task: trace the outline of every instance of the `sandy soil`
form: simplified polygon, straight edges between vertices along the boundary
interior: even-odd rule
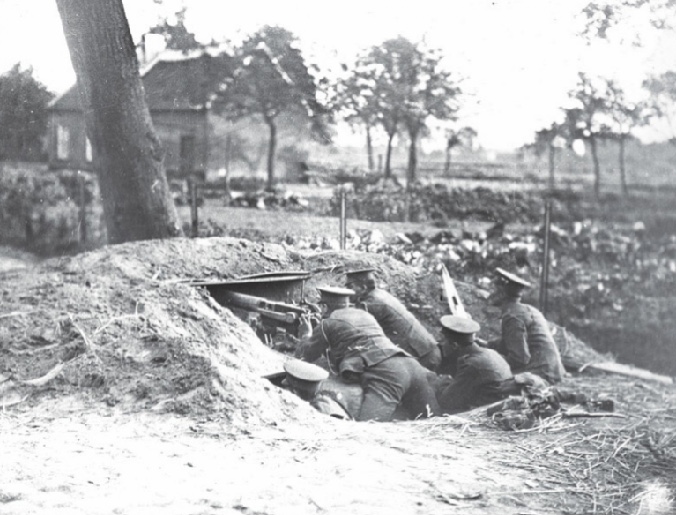
[[[470,514],[511,514],[579,513],[583,505],[577,491],[557,485],[557,474],[543,462],[527,464],[530,452],[527,437],[499,434],[454,419],[394,424],[360,424],[310,416],[306,423],[232,432],[226,424],[148,413],[126,413],[103,407],[85,407],[74,401],[61,401],[29,410],[2,414],[0,421],[2,433],[0,485],[0,512],[7,514],[175,514],[235,513],[258,514],[380,514],[401,513],[440,514],[455,510]]]
[[[385,424],[339,421],[318,414],[292,394],[271,385],[261,376],[279,368],[282,357],[261,343],[250,328],[182,281],[189,278],[226,277],[257,271],[304,268],[315,271],[311,284],[340,280],[335,264],[378,261],[386,282],[406,301],[442,303],[429,293],[435,278],[417,278],[403,265],[380,255],[328,252],[308,256],[271,245],[227,238],[203,240],[182,239],[121,245],[69,258],[49,260],[26,272],[16,270],[4,275],[0,315],[0,513],[5,514],[263,514],[432,514],[453,513],[510,515],[606,513],[652,515],[672,513],[673,504],[647,504],[645,490],[654,487],[665,498],[676,490],[667,473],[676,467],[676,394],[675,388],[602,377],[569,378],[565,387],[617,399],[618,418],[546,420],[534,429],[517,432],[503,431],[487,418],[484,409],[464,416]],[[480,298],[459,285],[471,313],[484,321]],[[64,368],[49,381],[30,383],[60,364]]]

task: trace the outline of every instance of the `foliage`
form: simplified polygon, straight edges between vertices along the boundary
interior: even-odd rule
[[[584,35],[591,38],[608,39],[613,28],[621,24],[627,16],[641,12],[645,13],[648,23],[657,29],[673,28],[676,14],[676,0],[602,0],[588,3],[582,10],[585,23]]]
[[[176,20],[176,24],[171,24],[165,19],[163,23],[151,28],[149,31],[150,34],[160,34],[164,36],[166,41],[166,48],[174,50],[188,51],[202,48],[202,46],[196,39],[195,35],[187,30],[184,24],[186,8],[184,8],[175,14]]]
[[[650,94],[651,102],[651,106],[656,115],[666,120],[672,135],[672,142],[676,136],[676,130],[674,118],[676,111],[676,72],[672,71],[667,71],[658,76],[652,77],[644,81],[643,86]]]
[[[233,56],[234,72],[226,78],[221,86],[215,106],[231,118],[237,120],[254,116],[260,117],[270,127],[270,143],[268,161],[268,187],[272,185],[276,139],[276,119],[282,113],[294,112],[306,115],[313,133],[322,142],[331,141],[327,126],[328,109],[317,100],[320,84],[310,72],[310,68],[302,55],[295,36],[284,28],[273,26],[265,26],[242,43]]]
[[[334,96],[333,101],[334,109],[342,114],[343,118],[349,123],[355,125],[363,124],[367,127],[373,127],[379,119],[379,108],[375,88],[377,84],[376,79],[375,69],[362,59],[358,59],[348,76],[334,85]]]
[[[460,90],[448,71],[443,70],[441,66],[442,56],[438,51],[425,48],[423,45],[414,43],[401,36],[371,48],[363,58],[360,72],[356,77],[358,97],[369,116],[375,115],[389,137],[388,156],[392,140],[402,124],[410,137],[409,175],[414,178],[416,161],[415,148],[419,137],[426,135],[428,119],[449,120],[453,119],[458,108],[457,101]]]
[[[47,106],[53,95],[46,87],[34,78],[32,68],[23,69],[17,62],[7,73],[0,76],[0,159],[9,159],[32,160],[42,156],[43,139],[47,130]]]
[[[219,96],[219,107],[235,120],[257,115],[263,118],[266,122],[274,120],[280,113],[287,111],[302,110],[312,119],[321,117],[326,111],[317,99],[318,87],[300,50],[295,36],[284,28],[267,26],[248,38],[235,52],[235,70],[231,77],[226,78]]]
[[[577,101],[578,107],[570,108],[565,110],[566,116],[567,132],[569,139],[584,139],[588,140],[598,138],[610,132],[609,120],[603,116],[611,112],[611,98],[614,85],[613,81],[601,78],[597,79],[592,78],[583,73],[579,73],[579,78],[575,89],[569,93],[570,98]]]

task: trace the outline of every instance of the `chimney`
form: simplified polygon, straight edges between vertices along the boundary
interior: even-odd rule
[[[165,50],[167,45],[164,34],[157,34],[147,33],[142,36],[141,43],[139,47],[139,63],[142,67],[149,63]]]

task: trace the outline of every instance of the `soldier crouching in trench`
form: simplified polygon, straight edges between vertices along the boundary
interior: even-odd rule
[[[352,289],[325,287],[317,289],[321,292],[321,303],[326,306],[323,319],[310,335],[302,339],[296,355],[306,361],[314,362],[327,353],[330,366],[347,382],[360,384],[364,393],[362,402],[356,419],[362,421],[374,420],[381,421],[390,421],[399,406],[405,408],[412,418],[423,418],[438,413],[438,406],[433,388],[428,381],[426,369],[412,357],[389,340],[374,317],[365,311],[349,306],[349,298],[356,294]]]
[[[354,302],[356,306],[372,314],[382,328],[386,336],[397,346],[410,354],[429,370],[436,371],[440,366],[442,359],[441,351],[435,339],[407,308],[395,297],[386,291],[376,287],[376,280],[375,269],[370,268],[346,272],[346,287],[356,292]]]
[[[472,319],[458,316],[448,315],[441,318],[441,323],[446,343],[457,357],[457,371],[449,385],[442,390],[438,397],[440,406],[443,413],[451,414],[464,411],[501,400],[509,395],[509,390],[519,389],[513,383],[513,377],[509,366],[505,359],[494,350],[480,347],[475,341],[475,334],[480,330],[480,325]]]
[[[534,307],[521,302],[524,292],[531,284],[522,278],[498,267],[496,270],[497,278],[496,290],[492,296],[491,303],[501,306],[501,340],[492,342],[491,346],[504,355],[514,374],[528,372],[538,375],[553,385],[560,382],[565,374],[559,351],[555,343],[547,322],[541,312]]]

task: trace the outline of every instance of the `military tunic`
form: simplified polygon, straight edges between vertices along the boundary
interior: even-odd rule
[[[387,292],[376,288],[368,291],[359,298],[360,305],[369,313],[373,315],[383,329],[386,335],[393,343],[413,356],[424,366],[431,370],[435,370],[441,362],[441,353],[435,339],[419,321],[406,308],[399,300]]]
[[[443,413],[455,413],[491,403],[506,397],[504,385],[513,378],[509,365],[501,355],[494,350],[480,347],[475,342],[469,346],[462,348],[463,354],[458,358],[457,372],[452,381],[439,395],[439,403]]]
[[[372,315],[356,308],[349,307],[336,310],[316,327],[310,337],[303,341],[299,351],[299,356],[308,361],[314,361],[327,352],[330,365],[347,381],[359,381],[364,391],[364,397],[357,420],[390,420],[400,402],[414,416],[425,416],[438,410],[434,391],[427,380],[425,369],[407,353],[393,344],[385,335],[381,327]]]
[[[551,384],[560,382],[565,372],[561,360],[559,351],[555,343],[547,322],[541,312],[532,306],[512,301],[504,305],[502,311],[502,345],[501,349],[511,367],[514,374],[522,372],[531,372],[545,379]]]

